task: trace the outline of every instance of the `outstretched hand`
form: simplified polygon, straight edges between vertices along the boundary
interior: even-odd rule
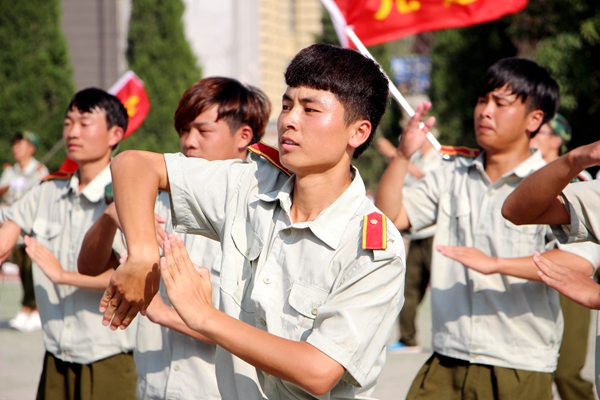
[[[485,254],[476,248],[472,247],[456,246],[447,246],[439,245],[435,248],[443,255],[461,263],[466,267],[487,275],[488,274],[496,273],[496,265],[495,261],[496,259]]]
[[[157,292],[159,288],[160,273],[157,263],[153,263],[149,271],[148,269],[148,260],[134,260],[129,256],[126,261],[120,265],[112,276],[109,285],[101,299],[99,308],[104,314],[102,325],[109,326],[113,331],[118,328],[125,329],[140,311],[144,316],[147,308]]]
[[[160,271],[170,302],[186,324],[193,330],[200,331],[204,321],[211,313],[216,311],[212,303],[212,288],[209,269],[202,267],[195,267],[190,259],[182,239],[170,233],[165,239],[163,246],[164,254],[160,262]]]
[[[397,153],[408,159],[418,150],[422,147],[427,139],[427,134],[435,123],[435,117],[430,117],[425,120],[425,117],[431,107],[431,102],[422,102],[417,108],[413,117],[408,122],[403,131],[397,151]]]
[[[61,284],[64,271],[59,261],[52,252],[40,243],[34,238],[29,236],[25,236],[26,252],[30,257],[40,268],[49,279],[52,282],[56,284]]]
[[[593,309],[600,309],[600,285],[588,276],[578,271],[568,269],[555,263],[537,252],[534,252],[533,260],[539,270],[538,275],[542,281],[573,301],[585,307]]]

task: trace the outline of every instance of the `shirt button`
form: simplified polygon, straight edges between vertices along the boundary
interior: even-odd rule
[[[71,328],[71,324],[69,323],[67,323],[66,326],[66,328]]]
[[[481,223],[480,228],[482,231],[485,227],[485,225],[483,224],[482,225]]]
[[[479,287],[475,287],[474,289],[474,293],[475,292],[477,293],[481,291],[481,288]]]
[[[477,350],[477,346],[476,345],[472,345],[471,348],[471,350],[476,351]]]
[[[495,191],[491,190],[487,192],[487,196],[490,197],[494,196],[494,192]]]
[[[480,317],[476,317],[474,321],[476,322],[474,323],[480,323],[481,322],[481,318]]]
[[[249,256],[251,250],[249,249],[248,248],[245,252],[245,255],[248,256]]]
[[[177,364],[174,368],[175,371],[179,371],[180,368]]]
[[[266,284],[270,284],[271,281],[269,277],[265,277],[263,280],[264,283]]]
[[[267,323],[266,322],[262,317],[260,320],[260,324],[264,327],[266,327]]]
[[[284,229],[282,232],[283,235],[285,236],[289,236],[291,234],[291,230],[289,229]]]
[[[317,314],[317,310],[318,312],[317,308],[313,308],[311,311],[311,314],[314,316],[318,315]]]

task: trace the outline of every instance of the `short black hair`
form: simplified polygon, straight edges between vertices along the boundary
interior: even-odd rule
[[[506,86],[526,104],[526,108],[528,112],[535,110],[541,110],[544,114],[543,120],[538,129],[531,134],[531,137],[535,136],[543,124],[551,120],[557,111],[560,103],[559,85],[550,75],[547,70],[533,61],[515,57],[501,59],[490,67],[486,72],[477,92],[477,97],[482,97],[496,89]]]
[[[315,44],[300,51],[293,59],[285,71],[285,81],[288,86],[293,88],[304,87],[332,92],[343,105],[346,126],[362,118],[371,122],[372,130],[369,139],[355,150],[352,158],[357,159],[371,144],[376,130],[387,107],[389,91],[387,78],[377,63],[355,51],[325,44]]]
[[[128,122],[128,116],[127,111],[119,99],[105,91],[97,88],[87,88],[77,92],[72,98],[67,108],[66,113],[72,110],[76,109],[83,113],[88,112],[92,113],[97,110],[104,110],[106,116],[107,126],[108,130],[114,126],[118,126],[122,128],[124,132],[127,130]]]

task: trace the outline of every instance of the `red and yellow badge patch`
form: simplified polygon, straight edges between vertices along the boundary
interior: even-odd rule
[[[364,216],[362,238],[362,248],[370,250],[385,250],[387,247],[387,219],[385,215],[375,212]]]

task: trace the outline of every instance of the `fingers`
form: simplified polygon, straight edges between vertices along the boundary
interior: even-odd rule
[[[534,252],[533,259],[534,262],[538,268],[547,278],[558,281],[561,281],[565,274],[565,269],[562,267],[556,264],[547,258],[543,256],[538,252]],[[543,281],[546,282],[546,280]]]
[[[104,312],[108,310],[109,306],[109,303],[115,294],[116,292],[116,288],[113,284],[112,279],[111,280],[108,287],[105,291],[100,301],[99,310],[100,312]],[[112,318],[112,313],[108,319],[109,323]],[[106,313],[105,316],[106,318]]]
[[[166,223],[166,219],[163,217],[157,214],[155,214],[155,221],[160,224],[165,223]]]

